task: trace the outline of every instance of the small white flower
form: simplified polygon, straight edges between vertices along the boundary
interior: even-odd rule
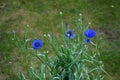
[[[29,25],[26,26],[29,27]]]
[[[33,67],[30,67],[30,71],[33,71]]]
[[[79,15],[80,16],[82,16],[81,12]]]
[[[14,38],[11,39],[14,40]]]
[[[9,65],[12,65],[12,62],[9,62]]]
[[[74,73],[75,77],[77,76],[77,72]]]
[[[48,37],[50,37],[50,34],[48,34]]]
[[[33,69],[33,67],[30,67],[30,69]]]
[[[100,64],[102,64],[102,61],[99,61]]]
[[[11,31],[15,34],[16,33],[15,30]]]
[[[112,8],[114,8],[114,5],[111,5]]]
[[[61,47],[64,47],[64,45],[61,45]]]
[[[39,53],[36,55],[41,56],[46,56],[43,54]]]
[[[91,25],[91,22],[87,23],[90,25]]]
[[[32,39],[26,39],[26,42],[30,41]]]
[[[46,51],[46,53],[49,53],[49,51]]]
[[[81,21],[81,19],[78,19],[78,21]]]
[[[45,37],[46,37],[46,34],[42,35]]]
[[[60,15],[62,15],[63,14],[60,10]]]

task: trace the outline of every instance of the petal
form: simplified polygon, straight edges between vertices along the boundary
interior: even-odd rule
[[[91,29],[88,29],[84,31],[84,36],[86,36],[88,38],[92,38],[96,36],[96,31]]]
[[[76,35],[77,34],[72,34],[70,37],[70,39],[73,39]]]

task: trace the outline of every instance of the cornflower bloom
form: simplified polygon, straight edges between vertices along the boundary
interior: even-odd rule
[[[42,40],[36,39],[32,42],[32,47],[34,50],[38,50],[38,49],[42,48]]]
[[[96,36],[96,31],[91,29],[88,29],[84,31],[84,35],[87,39],[85,41],[86,43],[90,43],[90,39]]]
[[[77,34],[73,33],[73,30],[67,30],[66,35],[67,38],[73,39],[76,35]]]

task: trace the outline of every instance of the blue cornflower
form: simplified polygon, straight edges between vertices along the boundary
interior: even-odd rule
[[[73,30],[67,30],[66,35],[67,38],[73,39],[76,35],[75,32],[73,35]]]
[[[90,39],[87,39],[83,41],[86,43],[90,43]]]
[[[91,29],[88,29],[84,31],[84,35],[88,38],[92,38],[96,36],[96,31]]]
[[[42,48],[42,40],[36,39],[32,42],[32,47],[34,50],[38,50],[38,49]]]

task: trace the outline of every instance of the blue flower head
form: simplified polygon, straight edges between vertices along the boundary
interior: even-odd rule
[[[86,36],[88,38],[92,38],[96,36],[96,31],[91,29],[88,29],[84,31],[84,36]]]
[[[86,43],[90,43],[90,39],[87,39],[83,41]]]
[[[73,30],[68,30],[66,33],[66,37],[72,39],[77,35],[75,34],[73,34]]]
[[[38,50],[38,49],[42,48],[42,40],[36,39],[32,42],[32,47],[34,50]]]

